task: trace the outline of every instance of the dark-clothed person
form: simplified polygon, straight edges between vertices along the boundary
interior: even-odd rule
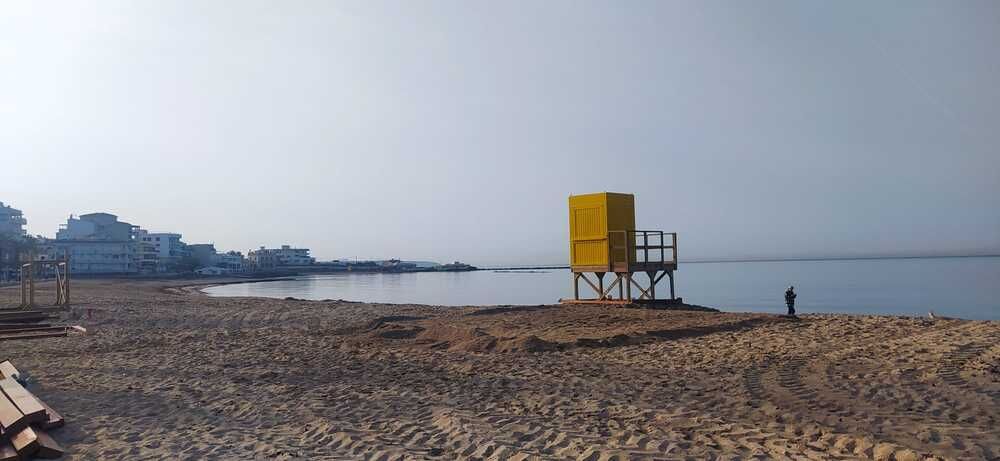
[[[794,287],[790,286],[785,293],[785,300],[788,310],[788,316],[795,316],[795,310],[794,306],[795,302],[796,294],[794,291]]]

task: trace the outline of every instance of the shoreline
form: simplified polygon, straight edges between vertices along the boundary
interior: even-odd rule
[[[509,307],[513,308],[551,305],[561,305],[559,303],[499,304],[471,304],[449,305],[409,302],[379,302],[360,300],[334,299],[330,298],[318,299],[312,299],[287,296],[283,297],[211,295],[203,291],[204,289],[219,286],[248,283],[290,280],[295,280],[296,276],[285,278],[271,278],[255,280],[222,281],[171,287],[166,289],[180,291],[192,295],[223,299],[228,298],[237,299],[276,300],[300,302],[321,303],[339,302],[357,304],[374,304],[390,306],[423,306],[441,308],[453,308],[457,309],[465,307],[488,309],[486,308]],[[910,315],[886,313],[832,312],[811,311],[798,313],[799,317],[845,316],[854,317],[883,317],[905,319],[930,319],[929,315]],[[745,310],[724,310],[723,308],[695,305],[699,308],[711,309],[720,312],[740,314],[755,314],[783,316],[780,312],[776,312]],[[951,316],[936,316],[940,319],[970,321],[1000,322],[1000,319],[973,319]],[[578,306],[583,304],[566,303],[567,306]]]

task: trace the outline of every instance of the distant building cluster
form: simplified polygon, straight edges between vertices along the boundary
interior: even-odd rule
[[[0,282],[10,280],[16,270],[18,256],[23,249],[26,232],[24,228],[26,221],[21,211],[0,202]]]
[[[249,262],[256,267],[267,269],[272,269],[285,266],[307,266],[315,263],[315,259],[309,255],[310,250],[305,248],[292,248],[288,245],[283,245],[279,249],[269,249],[262,246],[259,249],[250,251],[248,255]]]
[[[153,232],[120,220],[116,215],[108,213],[94,213],[72,216],[57,230],[55,238],[29,237],[25,230],[26,221],[21,211],[0,202],[0,282],[12,279],[19,268],[19,261],[31,256],[40,260],[54,260],[69,259],[71,271],[76,274],[102,274],[113,275],[160,274],[190,272],[206,275],[220,275],[272,270],[296,266],[308,266],[315,263],[307,248],[292,248],[286,244],[276,249],[260,248],[249,252],[246,257],[239,251],[218,251],[213,244],[188,244],[182,241],[182,234],[171,232]]]

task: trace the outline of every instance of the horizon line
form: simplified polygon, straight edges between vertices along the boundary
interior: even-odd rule
[[[908,259],[926,259],[959,258],[1000,257],[1000,253],[984,253],[984,254],[902,255],[874,256],[830,256],[808,257],[773,257],[751,258],[717,259],[712,258],[706,259],[680,259],[678,263],[730,263],[753,262],[782,262],[805,261],[838,261],[861,260]],[[558,264],[518,264],[496,265],[484,265],[480,269],[523,268],[544,268],[555,269],[570,268],[569,264],[562,263]]]

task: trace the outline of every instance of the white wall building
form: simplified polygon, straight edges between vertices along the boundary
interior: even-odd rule
[[[71,239],[46,239],[39,242],[37,249],[37,257],[42,260],[56,260],[70,258],[70,268],[72,273],[79,274],[133,274],[138,272],[134,242],[126,241],[79,240]]]
[[[214,257],[214,266],[224,269],[229,273],[243,273],[248,271],[248,262],[241,252],[230,251],[225,253],[217,253]]]
[[[251,265],[257,268],[266,269],[287,266],[299,266],[310,265],[315,262],[315,258],[309,256],[310,249],[304,248],[292,248],[288,245],[283,245],[278,249],[269,249],[262,246],[257,250],[249,251],[248,258]]]
[[[43,239],[38,246],[38,259],[62,259],[69,256],[71,272],[79,274],[132,274],[138,272],[137,251],[135,236],[138,227],[125,222],[118,221],[117,216],[107,213],[92,213],[83,215],[78,218],[70,217],[65,224],[60,226],[56,239]]]
[[[189,255],[186,249],[186,245],[181,241],[182,235],[178,233],[156,232],[151,232],[144,230],[138,230],[136,238],[141,251],[139,259],[145,267],[152,267],[157,272],[168,272],[173,270],[175,264],[182,258]]]
[[[92,240],[115,241],[132,241],[138,227],[129,223],[118,221],[117,216],[109,213],[91,213],[75,218],[71,215],[66,224],[61,225],[56,235],[56,240]]]
[[[22,211],[6,205],[0,201],[0,235],[16,237],[22,237],[26,235],[25,229],[26,221],[23,217]]]

